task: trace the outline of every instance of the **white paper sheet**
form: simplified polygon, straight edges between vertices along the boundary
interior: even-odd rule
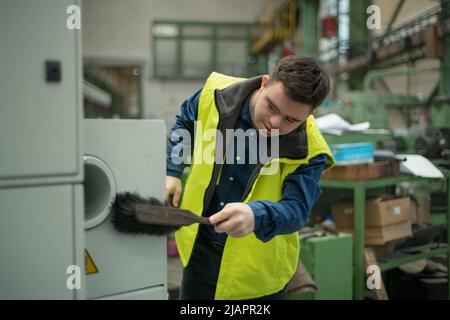
[[[347,121],[342,118],[338,115],[334,113],[333,113],[317,118],[316,120],[319,130],[323,132],[337,135],[341,135],[343,131],[361,132],[370,128],[370,122],[365,122],[357,124],[351,124]]]
[[[408,154],[397,155],[399,156],[406,157],[406,161],[402,161],[400,168],[401,172],[404,173],[410,174],[421,177],[432,178],[444,178],[444,176],[440,170],[430,161],[426,158],[420,155]]]

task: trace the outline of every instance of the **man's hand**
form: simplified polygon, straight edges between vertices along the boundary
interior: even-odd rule
[[[215,231],[219,233],[226,233],[233,237],[243,237],[249,234],[254,231],[254,215],[251,207],[244,203],[229,203],[220,211],[209,218],[210,222],[215,225]]]
[[[182,190],[182,183],[180,179],[175,177],[170,176],[166,176],[166,202],[170,205],[170,201],[172,194],[173,196],[172,200],[172,204],[175,208],[179,206],[179,201],[181,196]]]

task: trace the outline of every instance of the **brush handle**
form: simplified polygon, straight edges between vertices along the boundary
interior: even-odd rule
[[[188,226],[197,223],[209,225],[211,224],[208,218],[199,216],[188,210],[181,209],[177,208],[169,207],[147,204],[136,204],[135,207],[136,218],[138,222],[146,224],[160,225],[171,226]]]

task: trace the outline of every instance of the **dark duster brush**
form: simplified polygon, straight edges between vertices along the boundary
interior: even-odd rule
[[[166,235],[175,231],[182,226],[187,226],[195,223],[210,224],[208,218],[198,216],[190,211],[166,206],[161,203],[158,199],[152,197],[144,198],[135,193],[127,192],[122,193],[118,193],[111,205],[111,220],[116,230],[123,233],[132,234]]]

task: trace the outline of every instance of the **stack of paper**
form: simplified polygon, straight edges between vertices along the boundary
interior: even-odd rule
[[[406,160],[401,162],[400,169],[402,173],[410,174],[415,176],[429,178],[444,178],[443,173],[430,161],[426,158],[420,155],[410,154],[405,155],[397,155],[406,158]]]
[[[357,132],[361,132],[370,128],[370,122],[365,122],[357,124],[351,124],[345,120],[335,113],[333,113],[317,118],[316,121],[320,131],[324,133],[328,133],[337,135],[341,135],[344,131]]]

